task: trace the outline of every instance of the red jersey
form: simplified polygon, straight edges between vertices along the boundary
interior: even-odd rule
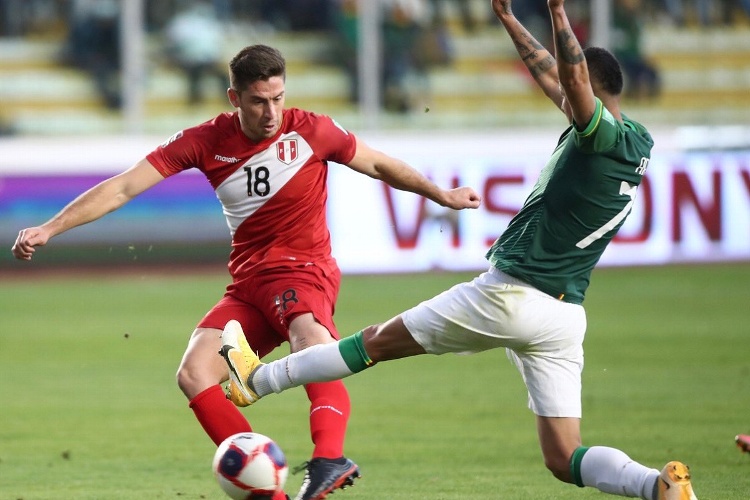
[[[327,116],[292,108],[283,111],[282,127],[275,136],[256,144],[242,132],[237,113],[224,113],[202,124],[179,132],[147,156],[148,160],[165,178],[191,168],[199,169],[212,185],[221,204],[232,236],[229,270],[235,283],[267,269],[315,264],[327,274],[338,267],[331,253],[331,244],[326,215],[328,161],[346,164],[354,157],[357,139]]]

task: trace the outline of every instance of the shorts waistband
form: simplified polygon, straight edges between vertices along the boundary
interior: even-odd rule
[[[568,302],[564,300],[564,295],[555,296],[545,292],[530,284],[512,276],[490,265],[489,273],[491,274],[504,283],[519,286],[527,287],[541,294],[553,299]]]
[[[490,266],[489,271],[490,273],[501,281],[505,283],[520,286],[522,286],[538,290],[536,287],[510,275],[500,270],[493,266]]]

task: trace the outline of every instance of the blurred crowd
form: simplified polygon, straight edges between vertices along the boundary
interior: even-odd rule
[[[358,99],[356,71],[358,4],[356,0],[161,0],[157,2],[143,2],[145,30],[151,37],[157,37],[163,50],[157,56],[162,63],[173,66],[184,74],[186,82],[186,100],[190,105],[203,103],[203,80],[214,79],[222,95],[228,85],[222,42],[231,27],[248,26],[257,31],[315,31],[328,33],[338,42],[329,58],[331,63],[341,65],[350,77],[351,100]],[[0,0],[0,37],[24,37],[55,33],[65,40],[60,54],[63,62],[89,73],[105,105],[113,110],[121,106],[120,88],[120,0]],[[382,62],[381,101],[386,109],[403,113],[414,106],[416,97],[426,95],[426,73],[431,66],[445,64],[451,60],[445,8],[457,8],[463,29],[472,30],[477,26],[470,9],[470,0],[380,0],[384,55]]]
[[[281,30],[309,30],[326,29],[330,23],[331,11],[337,7],[338,0],[205,0],[216,17],[224,23],[242,21],[257,23],[265,23]],[[98,4],[120,4],[123,0],[39,0],[0,0],[0,37],[18,37],[37,34],[41,32],[63,28],[76,21],[76,17],[82,11],[96,10]],[[193,4],[192,0],[143,1],[145,21],[147,31],[154,33],[164,29],[171,19]]]
[[[219,20],[227,22],[240,20],[257,23],[265,23],[279,30],[326,30],[332,28],[339,10],[349,9],[353,0],[206,0]],[[86,4],[108,3],[108,0],[0,0],[0,37],[18,37],[36,33],[40,30],[63,27],[72,23],[80,10],[88,8]],[[750,0],[645,0],[643,8],[646,16],[658,22],[667,22],[676,25],[714,26],[732,24],[738,21],[738,17],[750,17]],[[379,0],[385,4],[397,3],[406,5],[405,9],[422,8],[429,10],[434,21],[439,23],[445,20],[448,9],[458,14],[461,28],[470,31],[489,18],[488,1],[481,0],[482,9],[471,8],[478,0]],[[151,33],[163,29],[191,0],[144,1],[146,27]],[[512,5],[517,15],[527,11],[534,12],[546,6],[546,0],[525,0]],[[487,10],[487,16],[483,19],[476,19],[476,10]],[[585,10],[588,0],[582,0],[581,4]],[[112,0],[118,4],[123,0]]]
[[[249,25],[258,30],[324,32],[336,40],[329,62],[340,65],[349,75],[351,101],[357,101],[359,93],[357,86],[358,0],[161,0],[143,2],[146,33],[162,40],[160,61],[182,72],[186,82],[186,102],[190,105],[203,103],[203,80],[212,79],[222,94],[228,85],[222,42],[230,26]],[[404,112],[421,107],[420,98],[429,94],[427,74],[432,67],[449,65],[453,61],[452,36],[459,30],[469,33],[479,30],[497,28],[489,8],[489,0],[481,0],[483,9],[473,0],[380,0],[383,55],[381,62],[381,103],[386,110]],[[119,86],[121,0],[0,0],[0,37],[26,37],[55,32],[65,41],[61,53],[62,62],[88,71],[107,108],[116,109],[121,106]],[[645,55],[640,41],[646,23],[669,23],[675,26],[705,27],[743,22],[750,18],[750,0],[613,0],[613,50],[621,62],[630,84],[628,88],[632,97],[647,98],[657,96],[661,87],[658,70]],[[552,48],[547,0],[525,0],[513,4],[514,13],[547,47]],[[570,5],[570,14],[578,38],[585,46],[589,30],[589,0]]]

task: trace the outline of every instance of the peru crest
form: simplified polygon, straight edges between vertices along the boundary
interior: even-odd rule
[[[298,158],[298,147],[296,139],[290,139],[288,140],[283,140],[278,142],[276,146],[277,148],[277,156],[278,160],[285,164],[289,165]]]

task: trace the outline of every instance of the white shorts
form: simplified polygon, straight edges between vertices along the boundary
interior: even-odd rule
[[[583,367],[583,343],[586,327],[586,318],[583,306],[560,301],[493,267],[470,282],[458,284],[443,293],[412,308],[401,315],[405,325],[417,342],[430,354],[448,353],[469,354],[504,346],[509,358],[520,371],[528,391],[530,409],[537,415],[551,417],[581,417],[581,374]]]

